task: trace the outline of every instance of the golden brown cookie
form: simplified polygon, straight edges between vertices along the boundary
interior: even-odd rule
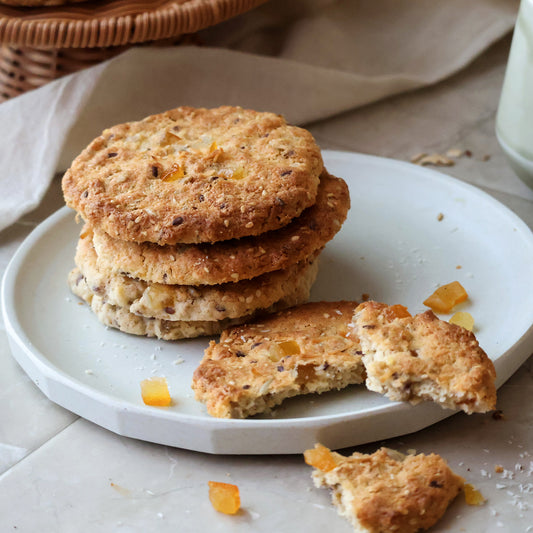
[[[451,409],[461,409],[467,413],[484,412],[494,409],[496,404],[495,370],[492,362],[481,348],[473,333],[459,326],[440,320],[430,310],[418,315],[397,317],[391,306],[370,301],[362,304],[356,309],[353,318],[353,333],[359,340],[367,373],[366,386],[373,391],[383,393],[392,400],[406,401],[417,403],[423,400],[431,400]]]
[[[212,341],[206,350],[202,361],[194,373],[192,385],[197,400],[204,402],[210,415],[225,418],[242,418],[267,411],[279,404],[286,398],[309,393],[319,393],[363,382],[364,372],[358,344],[346,336],[351,318],[357,304],[353,302],[321,302],[306,304],[286,310],[257,322],[231,328],[223,332],[218,343]]]
[[[151,318],[173,321],[214,321],[251,315],[257,310],[268,308],[288,295],[297,291],[303,298],[308,296],[318,271],[318,252],[287,269],[271,272],[256,278],[239,282],[205,286],[170,285],[148,282],[112,272],[97,265],[97,255],[93,246],[91,229],[86,225],[82,231],[76,250],[75,263],[85,278],[91,290],[101,296],[106,303],[123,308],[133,314]]]
[[[248,279],[270,272],[286,268],[306,258],[325,245],[339,230],[346,217],[350,202],[348,188],[342,179],[334,177],[323,171],[315,204],[307,209],[297,218],[283,228],[252,237],[247,237],[211,244],[181,244],[161,246],[151,243],[136,243],[115,239],[103,232],[95,230],[93,238],[100,266],[118,273],[122,272],[130,276],[157,283],[190,285],[205,284],[218,284]]]
[[[285,308],[300,304],[307,300],[308,294],[297,289],[287,295],[268,309],[260,310],[251,315],[217,321],[174,321],[138,316],[119,306],[112,305],[91,289],[83,275],[75,267],[68,276],[68,282],[72,292],[88,304],[100,322],[109,327],[115,328],[126,333],[143,336],[154,337],[164,340],[174,340],[219,334],[227,327],[245,322],[254,318],[258,313],[272,313]]]
[[[323,165],[319,148],[308,131],[287,124],[280,115],[225,106],[214,109],[177,108],[139,121],[118,125],[106,130],[76,158],[64,176],[62,184],[66,203],[96,228],[122,240],[163,244],[213,242],[259,234],[282,227],[314,203]]]
[[[448,506],[461,490],[465,481],[453,472],[442,458],[435,454],[404,455],[392,450],[382,448],[370,455],[359,453],[346,457],[317,444],[314,450],[308,450],[305,454],[306,460],[312,464],[316,460],[318,464],[313,473],[313,480],[316,486],[329,488],[332,492],[332,501],[341,516],[350,521],[356,531],[362,533],[412,533],[430,528],[442,517]]]

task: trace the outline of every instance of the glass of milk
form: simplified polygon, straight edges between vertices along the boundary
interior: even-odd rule
[[[498,140],[514,171],[529,187],[533,188],[533,0],[521,0],[503,85],[496,120],[496,133]]]

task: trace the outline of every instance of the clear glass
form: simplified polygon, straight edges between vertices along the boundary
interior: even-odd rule
[[[533,0],[522,0],[517,18],[496,119],[496,133],[500,144],[516,174],[533,189]]]

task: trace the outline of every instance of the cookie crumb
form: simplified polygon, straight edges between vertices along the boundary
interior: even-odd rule
[[[410,158],[410,161],[415,164],[418,164],[420,160],[421,160],[428,155],[426,152],[422,152],[414,155]]]
[[[416,156],[414,163],[421,166],[433,165],[434,166],[452,166],[455,164],[454,160],[450,158],[445,155],[437,153],[433,153],[428,155],[423,155],[422,157]]]
[[[461,149],[457,148],[452,148],[447,151],[446,154],[447,157],[456,159],[461,157],[464,155],[465,151]]]

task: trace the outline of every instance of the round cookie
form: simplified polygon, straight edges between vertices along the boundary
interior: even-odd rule
[[[308,295],[318,272],[318,260],[314,258],[318,253],[284,270],[275,271],[253,279],[235,283],[207,286],[170,285],[149,283],[141,280],[99,269],[97,265],[97,256],[91,241],[91,230],[85,227],[77,247],[75,262],[93,292],[103,297],[106,302],[126,309],[136,315],[173,321],[214,321],[248,315],[259,309],[268,308],[289,294],[297,291]]]
[[[174,321],[138,316],[119,306],[115,306],[105,301],[103,297],[93,292],[88,285],[83,275],[75,267],[68,276],[68,283],[73,293],[88,304],[100,322],[109,327],[115,328],[126,333],[143,336],[154,337],[164,340],[176,340],[195,337],[220,334],[227,327],[243,323],[253,318],[260,313],[272,313],[282,309],[300,304],[307,300],[309,294],[304,291],[296,290],[266,310],[262,310],[249,316],[245,316],[236,318],[217,321]]]
[[[200,244],[196,245],[182,244],[160,246],[150,243],[136,243],[115,239],[103,232],[94,229],[93,241],[98,255],[99,267],[155,283],[191,285],[208,285],[234,282],[259,276],[267,272],[284,269],[304,259],[325,245],[339,230],[346,217],[350,202],[347,185],[342,179],[333,177],[324,170],[322,174],[315,204],[304,211],[300,216],[284,227],[255,237],[247,237],[211,244]]]
[[[63,177],[62,185],[66,203],[96,228],[122,240],[163,244],[214,242],[258,234],[284,226],[314,202],[323,166],[320,151],[309,131],[288,124],[280,115],[224,106],[213,109],[182,107],[135,122],[118,125],[106,130],[77,157]]]

